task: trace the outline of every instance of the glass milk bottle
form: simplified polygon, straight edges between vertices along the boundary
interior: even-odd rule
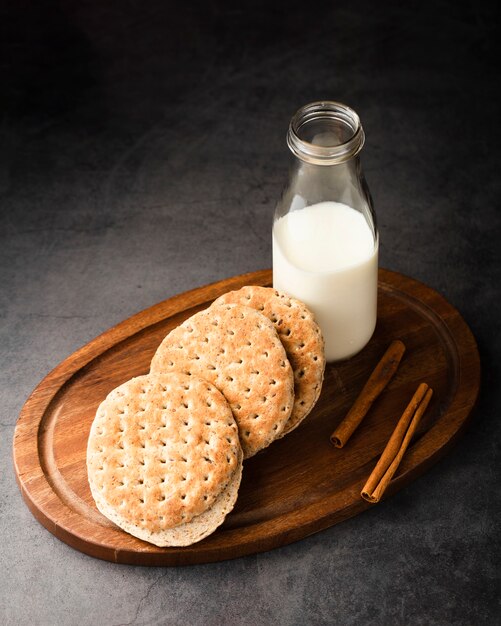
[[[348,358],[359,352],[369,341],[375,328],[377,311],[378,235],[371,197],[361,169],[359,156],[365,137],[358,115],[346,105],[332,101],[323,101],[309,104],[301,108],[291,120],[287,136],[287,143],[294,157],[288,182],[276,207],[273,228],[273,286],[306,303],[312,310],[324,336],[327,361],[336,361]]]

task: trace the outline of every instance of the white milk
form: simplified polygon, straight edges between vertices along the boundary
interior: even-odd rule
[[[340,360],[354,355],[364,347],[371,337],[375,328],[377,309],[377,285],[378,251],[370,227],[361,213],[342,203],[327,201],[289,212],[275,222],[273,230],[273,286],[303,301],[311,308],[322,331],[325,341],[326,357],[328,361]]]

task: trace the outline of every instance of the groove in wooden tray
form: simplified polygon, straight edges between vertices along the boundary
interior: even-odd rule
[[[31,512],[56,536],[76,548],[97,557],[117,562],[150,565],[177,565],[227,559],[283,545],[324,529],[371,506],[360,498],[360,490],[384,446],[402,410],[419,382],[426,381],[434,390],[434,396],[416,436],[388,490],[388,496],[410,482],[445,453],[464,428],[478,395],[480,372],[478,353],[473,336],[457,311],[436,292],[418,282],[394,272],[380,269],[378,322],[374,336],[363,352],[346,362],[327,365],[323,391],[315,409],[299,428],[246,462],[237,504],[220,529],[203,541],[187,548],[158,548],[124,533],[97,511],[88,488],[85,463],[87,436],[98,405],[110,390],[131,377],[147,372],[154,351],[167,332],[193,313],[209,305],[220,294],[247,284],[271,285],[271,271],[263,270],[198,288],[152,306],[99,336],[56,367],[40,384],[27,401],[18,420],[14,440],[14,461],[18,483]],[[381,355],[393,338],[401,338],[408,347],[399,370],[344,449],[335,449],[328,437],[349,408]]]

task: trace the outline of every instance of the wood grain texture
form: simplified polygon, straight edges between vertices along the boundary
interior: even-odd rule
[[[409,483],[445,454],[464,429],[476,401],[480,383],[480,363],[475,340],[460,314],[438,293],[413,279],[382,269],[379,273],[378,323],[372,340],[360,354],[345,362],[327,365],[323,390],[316,407],[300,427],[245,463],[238,503],[221,528],[200,543],[184,548],[159,548],[128,535],[103,517],[96,509],[90,493],[86,473],[86,442],[96,408],[109,391],[129,378],[148,372],[151,357],[164,336],[173,328],[225,292],[248,284],[271,285],[271,270],[263,270],[217,282],[170,298],[120,323],[72,354],[43,379],[24,405],[15,430],[13,452],[16,477],[24,499],[35,517],[53,534],[75,548],[96,557],[122,563],[165,566],[216,561],[263,551],[295,541],[372,507],[360,497],[360,491],[373,468],[407,402],[420,382],[427,382],[435,393],[416,435],[386,493],[386,498]],[[399,338],[408,348],[397,373],[345,447],[337,450],[329,441],[330,434],[346,414],[372,370],[392,340]]]

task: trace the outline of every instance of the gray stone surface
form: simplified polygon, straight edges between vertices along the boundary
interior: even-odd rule
[[[500,624],[499,530],[500,356],[500,136],[496,29],[500,15],[494,4],[476,2],[464,8],[453,2],[315,3],[211,2],[199,7],[183,2],[29,2],[7,9],[3,18],[5,48],[0,153],[0,431],[0,624],[251,624],[438,624]],[[284,137],[290,115],[302,104],[320,98],[341,99],[360,112],[368,138],[362,160],[379,215],[382,266],[411,275],[442,292],[461,312],[478,340],[483,366],[483,388],[476,416],[466,436],[447,457],[403,492],[353,519],[285,548],[223,563],[181,568],[147,568],[115,565],[85,556],[56,539],[31,516],[17,489],[10,458],[15,419],[33,386],[68,354],[120,320],[164,298],[205,283],[271,265],[270,218],[286,175],[288,157]]]

